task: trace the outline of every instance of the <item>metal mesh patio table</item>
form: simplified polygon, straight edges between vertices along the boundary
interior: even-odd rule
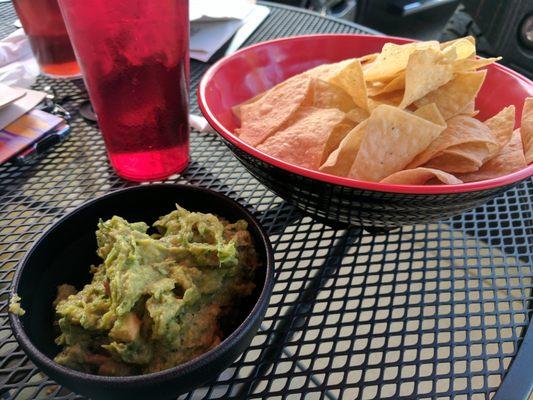
[[[165,181],[209,187],[232,197],[251,210],[268,230],[276,254],[276,282],[268,312],[251,345],[215,382],[179,397],[185,399],[265,398],[310,399],[527,399],[533,383],[533,330],[529,328],[533,306],[532,181],[528,181],[478,209],[439,223],[409,226],[377,236],[357,228],[337,229],[315,221],[265,188],[248,173],[215,135],[192,132],[191,137],[191,162],[186,171]],[[28,166],[0,165],[0,399],[69,399],[80,398],[41,374],[20,349],[11,332],[7,317],[8,295],[13,272],[29,247],[54,221],[87,200],[110,191],[134,185],[117,177],[109,166],[98,128],[75,112],[87,96],[80,83],[38,77],[36,88],[52,85],[66,107],[74,112],[71,137]],[[293,8],[267,3],[272,12],[245,44],[250,44],[273,38],[311,33],[375,33],[364,27]],[[15,30],[12,3],[0,3],[0,38]],[[191,111],[199,114],[194,89],[209,64],[191,62]]]

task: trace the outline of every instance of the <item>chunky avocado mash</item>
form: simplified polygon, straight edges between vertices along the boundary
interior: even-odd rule
[[[245,220],[229,223],[211,214],[190,212],[178,206],[176,210],[158,220],[153,225],[158,233],[148,234],[148,225],[143,222],[130,223],[122,218],[115,216],[105,222],[100,221],[96,234],[98,246],[97,254],[103,261],[101,265],[91,267],[93,280],[78,292],[72,285],[61,285],[54,303],[60,335],[55,342],[63,348],[54,360],[63,365],[82,371],[104,375],[129,375],[147,373],[162,370],[190,360],[217,345],[223,339],[220,324],[221,318],[229,315],[237,300],[250,294],[254,288],[252,280],[257,263],[256,253]]]
[[[9,307],[8,309],[10,313],[15,314],[19,316],[23,316],[25,314],[25,310],[22,308],[20,304],[21,298],[15,292],[10,299],[9,303]]]

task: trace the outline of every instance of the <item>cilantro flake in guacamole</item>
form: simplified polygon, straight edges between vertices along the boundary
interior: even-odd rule
[[[254,287],[252,281],[257,262],[257,256],[245,220],[229,223],[211,214],[190,212],[178,206],[176,210],[156,221],[153,226],[158,233],[148,234],[149,226],[143,222],[131,223],[117,216],[99,223],[96,234],[98,247],[97,254],[102,260],[101,265],[91,267],[92,281],[79,291],[70,285],[60,285],[54,305],[60,334],[55,341],[62,349],[55,359],[59,364],[90,373],[116,376],[149,373],[172,367],[190,360],[218,345],[223,338],[220,321],[231,314],[238,301],[251,294]]]

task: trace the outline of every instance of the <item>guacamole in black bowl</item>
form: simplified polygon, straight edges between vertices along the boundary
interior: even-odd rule
[[[188,185],[149,184],[112,192],[83,204],[53,224],[34,244],[18,267],[13,280],[11,299],[21,296],[20,304],[14,300],[9,318],[16,339],[30,358],[47,376],[71,390],[94,399],[145,399],[174,398],[214,379],[247,348],[259,328],[268,305],[273,283],[273,254],[268,237],[256,218],[234,200],[213,191]]]
[[[82,371],[102,375],[132,375],[160,371],[188,361],[218,345],[224,337],[219,321],[231,314],[231,309],[241,298],[249,296],[254,290],[253,276],[258,263],[257,256],[246,222],[242,220],[230,223],[211,214],[188,211],[178,205],[177,209],[158,219],[153,225],[156,233],[148,234],[150,226],[143,222],[129,222],[118,216],[99,222],[96,234],[98,247],[97,252],[103,263],[91,267],[92,281],[79,291],[72,285],[65,284],[58,287],[58,295],[54,303],[60,333],[55,342],[64,349],[54,358],[59,364]]]

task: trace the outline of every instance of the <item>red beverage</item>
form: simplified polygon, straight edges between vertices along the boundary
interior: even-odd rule
[[[52,77],[68,77],[79,76],[80,72],[57,1],[58,0],[14,0],[14,5],[25,31],[28,36],[34,54],[40,66],[43,73]]]
[[[188,0],[60,0],[59,2],[83,75],[104,138],[110,161],[119,176],[135,181],[158,180],[183,170],[188,163],[189,129],[188,121],[189,39]]]

